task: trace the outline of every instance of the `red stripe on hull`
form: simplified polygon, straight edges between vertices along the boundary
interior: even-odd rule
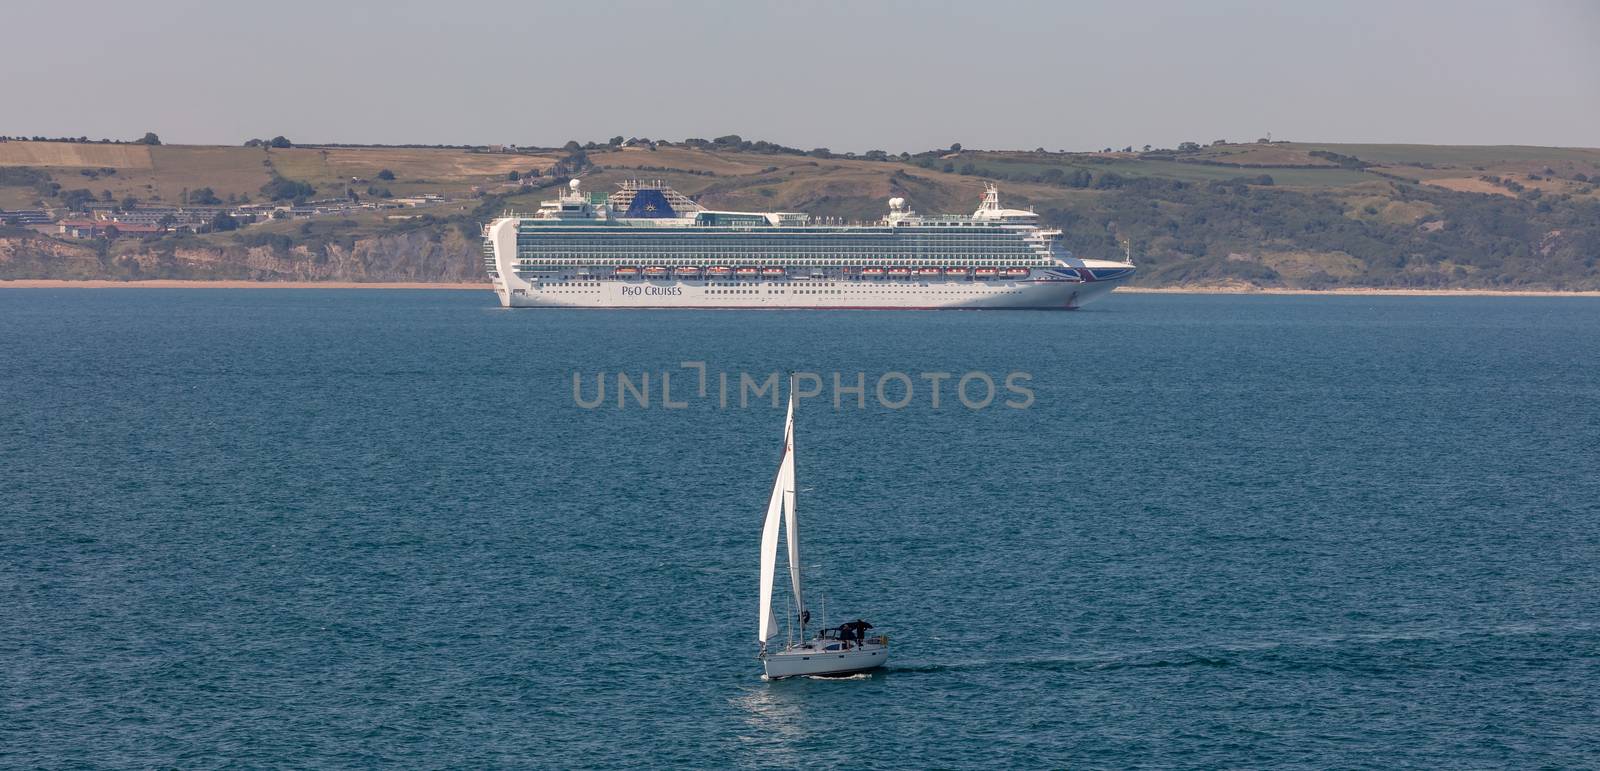
[[[643,305],[611,306],[509,306],[515,309],[563,310],[617,310],[650,309],[693,311],[716,310],[815,310],[819,311],[842,310],[909,310],[978,311],[1040,310],[1056,311],[1079,309],[1075,306],[1059,305],[1055,306],[963,307],[941,306],[722,306],[691,306],[673,305],[665,306]]]

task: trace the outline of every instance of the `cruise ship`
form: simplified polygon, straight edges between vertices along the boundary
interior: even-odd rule
[[[997,189],[990,184],[972,215],[919,215],[900,198],[889,198],[887,215],[875,224],[840,224],[793,212],[711,211],[662,183],[626,182],[611,194],[588,194],[574,178],[564,193],[528,216],[507,213],[484,227],[485,265],[503,306],[563,308],[868,309],[1076,309],[1109,293],[1136,273],[1131,261],[1080,259],[1062,247],[1060,231],[1042,228],[1035,212],[1001,207]]]

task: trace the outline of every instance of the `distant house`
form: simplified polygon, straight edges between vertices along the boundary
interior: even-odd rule
[[[141,236],[161,233],[161,228],[153,225],[120,222],[105,220],[63,220],[57,224],[59,233],[75,238],[111,237],[125,235],[134,235]]]
[[[32,209],[28,210],[14,210],[8,211],[0,210],[0,222],[9,222],[15,220],[20,225],[26,226],[33,225],[49,224],[54,221],[49,213],[42,210]]]

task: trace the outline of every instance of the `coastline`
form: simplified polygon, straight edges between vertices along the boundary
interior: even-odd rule
[[[172,289],[177,288],[242,289],[422,289],[492,291],[492,286],[486,283],[416,282],[289,281],[211,280],[189,280],[167,279],[132,280],[88,279],[82,280],[49,279],[0,280],[0,288],[88,288],[99,289],[140,288]],[[1539,290],[1345,288],[1321,290],[1258,287],[1247,285],[1224,284],[1165,287],[1117,287],[1116,293],[1159,294],[1234,294],[1332,296],[1471,296],[1494,297],[1600,297],[1600,290],[1567,291]]]
[[[37,279],[18,279],[14,280],[0,280],[0,288],[162,288],[289,289],[443,289],[493,291],[489,283],[403,282],[294,281],[202,280],[155,279],[122,281],[101,279],[83,280]]]
[[[1588,290],[1559,291],[1553,290],[1428,289],[1352,288],[1344,288],[1321,290],[1278,288],[1267,288],[1239,285],[1199,285],[1172,287],[1118,287],[1115,293],[1166,294],[1232,294],[1334,296],[1432,296],[1436,297],[1455,296],[1482,297],[1600,297],[1600,291]]]

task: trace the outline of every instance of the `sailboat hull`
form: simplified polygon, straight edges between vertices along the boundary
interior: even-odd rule
[[[795,646],[762,658],[767,679],[778,679],[800,676],[837,676],[869,671],[883,666],[887,663],[889,652],[887,645],[871,644],[847,650],[825,650],[820,647],[804,648]]]

